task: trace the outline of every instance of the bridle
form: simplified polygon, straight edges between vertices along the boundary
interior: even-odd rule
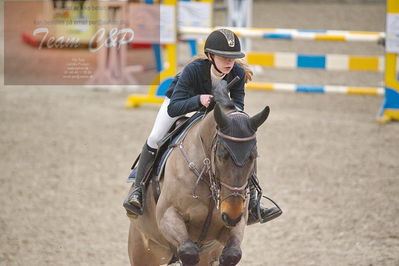
[[[235,142],[246,142],[252,140],[256,138],[256,134],[251,135],[253,136],[245,137],[235,137],[225,134],[218,129],[216,134],[218,137],[215,137],[213,142],[211,156],[212,175],[216,177],[216,166],[215,161],[217,146],[221,143],[218,139],[219,136],[219,138],[226,139]],[[232,192],[223,198],[219,200],[222,201],[230,197],[237,196],[241,197],[245,202],[247,195],[248,181],[240,187],[236,186],[232,186],[224,182],[219,178],[217,178],[220,185],[220,188],[223,187],[227,189],[227,190]]]
[[[246,180],[245,184],[238,186],[233,186],[224,182],[216,175],[216,163],[215,163],[218,144],[225,145],[226,141],[242,143],[250,141],[255,141],[256,137],[256,133],[254,133],[250,136],[246,137],[238,137],[232,136],[223,132],[218,127],[212,137],[212,141],[210,151],[207,152],[202,136],[199,133],[199,138],[204,156],[202,163],[199,168],[194,161],[192,161],[183,146],[183,139],[178,143],[170,146],[179,148],[190,169],[197,178],[192,193],[192,197],[196,199],[201,199],[202,197],[198,196],[196,192],[198,186],[201,181],[207,184],[210,191],[210,195],[202,198],[209,199],[208,213],[203,223],[201,232],[196,243],[201,249],[204,247],[204,242],[211,224],[215,206],[219,209],[221,202],[230,197],[239,197],[246,201],[248,194],[248,190],[250,183],[254,186],[257,191],[257,202],[259,203],[262,196],[262,189],[260,187],[257,179],[253,172],[251,172],[252,177]],[[221,200],[221,189],[224,188],[230,193]],[[235,111],[226,115],[230,116],[238,114],[249,116],[243,112]],[[258,217],[261,217],[261,211],[260,204],[258,204],[257,211]],[[236,165],[241,166],[243,161],[237,162],[235,158],[231,158]],[[229,156],[231,157],[236,155],[233,150],[229,148]],[[276,207],[281,210],[275,202],[267,197],[263,196],[272,202],[273,202]],[[261,223],[265,222],[265,220],[261,219]],[[206,114],[206,112],[202,118],[203,120]],[[254,143],[252,147],[257,147]]]
[[[182,141],[178,144],[172,146],[178,147],[182,154],[188,164],[189,169],[195,174],[197,178],[193,192],[192,196],[197,199],[201,198],[196,193],[196,191],[200,181],[205,182],[208,186],[211,193],[209,197],[213,199],[217,208],[219,208],[221,202],[230,197],[241,197],[245,201],[247,197],[248,179],[246,183],[241,186],[233,186],[226,183],[220,180],[220,177],[216,177],[216,166],[215,162],[216,154],[217,147],[220,142],[219,138],[226,139],[235,142],[244,142],[252,140],[256,138],[256,133],[248,137],[234,137],[226,134],[222,132],[218,129],[213,137],[210,158],[207,155],[202,137],[200,135],[200,140],[203,152],[205,156],[202,162],[203,163],[200,170],[196,165],[190,158],[185,150],[183,146]],[[231,192],[227,195],[221,199],[221,188],[223,187]],[[208,179],[204,178],[205,175],[207,175]],[[236,112],[228,114],[229,115],[236,113]],[[239,112],[241,114],[247,114]]]

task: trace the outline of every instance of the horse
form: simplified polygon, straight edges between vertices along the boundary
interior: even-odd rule
[[[237,110],[228,95],[226,87],[219,93],[214,93],[215,104],[214,109],[206,114],[200,121],[193,125],[183,140],[176,144],[165,165],[163,178],[160,182],[161,191],[157,202],[153,194],[155,190],[154,186],[148,186],[145,196],[144,214],[137,217],[130,217],[130,224],[128,242],[128,252],[131,265],[135,266],[144,265],[149,266],[167,264],[179,260],[184,265],[211,265],[218,262],[222,265],[235,265],[240,261],[242,254],[240,246],[244,236],[244,231],[248,217],[248,186],[257,155],[256,144],[256,130],[266,121],[270,110],[268,106],[256,115],[252,117],[241,111]]]

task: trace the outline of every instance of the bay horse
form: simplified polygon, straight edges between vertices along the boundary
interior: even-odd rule
[[[240,261],[242,253],[240,247],[248,217],[248,205],[247,194],[249,179],[252,173],[257,155],[256,146],[256,132],[259,126],[267,119],[270,110],[267,105],[260,113],[252,117],[243,112],[237,110],[229,97],[225,86],[218,93],[214,92],[215,108],[206,115],[192,127],[183,140],[176,144],[165,165],[163,178],[160,182],[161,191],[157,203],[153,196],[154,186],[148,186],[144,208],[144,214],[137,217],[130,217],[130,225],[128,243],[128,250],[131,266],[149,266],[167,264],[174,260],[180,260],[183,265],[211,265],[218,262],[222,265],[235,265]]]

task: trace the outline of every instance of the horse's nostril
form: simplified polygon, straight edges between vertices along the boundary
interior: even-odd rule
[[[226,212],[222,213],[222,220],[226,223],[228,223],[229,218],[228,217],[226,213],[224,213]]]
[[[233,226],[237,225],[240,220],[241,220],[242,214],[238,217],[235,219],[231,219],[227,213],[223,212],[222,215],[222,220],[229,226]]]

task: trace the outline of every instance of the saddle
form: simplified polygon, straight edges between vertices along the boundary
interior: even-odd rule
[[[154,197],[157,202],[160,192],[159,182],[162,178],[164,169],[166,162],[174,147],[173,144],[175,144],[182,140],[187,134],[190,128],[203,118],[206,112],[196,112],[193,116],[189,117],[184,116],[176,121],[169,131],[158,143],[158,148],[153,165],[149,169],[144,178],[144,180],[146,187],[151,183],[154,187]],[[131,168],[132,170],[127,180],[128,183],[132,183],[135,181],[137,170],[136,166],[140,157],[140,153],[133,164]]]

